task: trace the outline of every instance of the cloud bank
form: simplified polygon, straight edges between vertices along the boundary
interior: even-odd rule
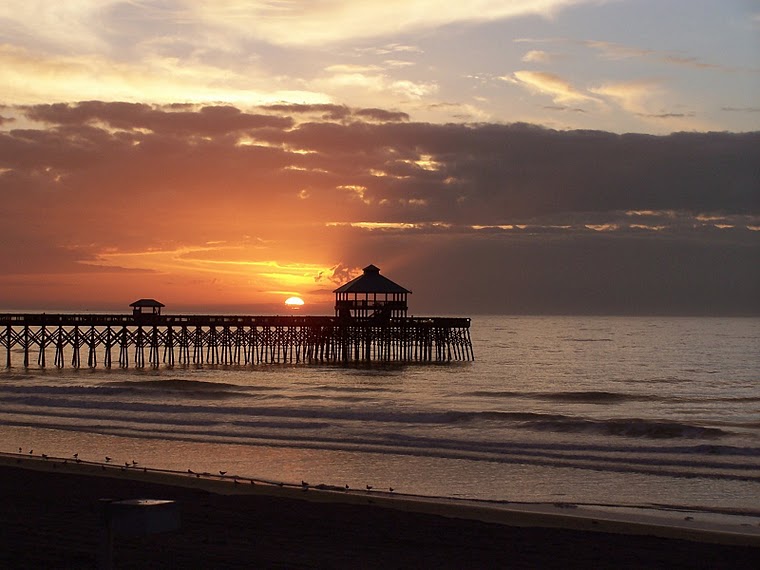
[[[599,131],[558,131],[528,124],[437,124],[413,122],[402,112],[334,105],[274,105],[246,111],[230,106],[155,105],[91,102],[39,105],[11,109],[29,128],[14,128],[18,121],[5,121],[0,132],[0,183],[6,220],[0,231],[0,266],[7,303],[21,305],[54,292],[62,304],[85,298],[79,283],[93,283],[103,303],[113,303],[140,287],[152,287],[187,303],[213,304],[221,294],[231,302],[257,302],[287,292],[310,295],[329,312],[330,289],[320,277],[375,262],[391,277],[415,291],[416,312],[759,314],[760,279],[760,133],[678,133],[667,136],[621,135]]]

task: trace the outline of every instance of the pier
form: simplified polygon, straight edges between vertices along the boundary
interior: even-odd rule
[[[313,363],[342,364],[378,362],[433,363],[474,360],[469,318],[386,316],[355,316],[344,313],[338,316],[249,316],[144,314],[136,310],[130,314],[0,314],[0,346],[6,350],[6,368],[14,364],[65,367],[150,367],[182,365],[250,365],[282,363]]]
[[[474,360],[469,318],[423,317],[407,317],[409,290],[381,275],[378,267],[370,265],[362,269],[364,273],[335,290],[335,316],[266,316],[162,315],[164,304],[154,299],[140,299],[130,304],[133,314],[0,314],[0,345],[6,349],[6,367],[12,367],[14,351],[23,354],[23,367],[29,367],[34,356],[38,367],[47,367],[51,352],[54,366],[61,368],[69,361],[74,368],[103,366],[138,367],[168,365],[251,365],[285,363],[327,363],[340,364],[380,362],[437,363]]]

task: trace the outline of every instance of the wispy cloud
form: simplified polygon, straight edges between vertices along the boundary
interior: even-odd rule
[[[575,87],[567,80],[553,73],[541,71],[533,71],[523,70],[512,73],[513,81],[519,85],[538,92],[551,96],[554,102],[559,103],[599,102],[599,99],[590,95]]]
[[[96,95],[102,100],[119,101],[149,101],[158,103],[223,101],[251,105],[282,101],[319,103],[329,101],[330,97],[320,92],[295,89],[295,83],[277,85],[277,81],[255,68],[235,70],[200,64],[187,66],[175,58],[152,57],[138,62],[116,62],[101,55],[46,55],[20,48],[6,45],[0,47],[0,82],[3,86],[3,101],[10,104],[24,104],[50,102],[51,92],[57,101],[80,101],[83,94]]]
[[[548,63],[554,61],[559,57],[557,55],[541,50],[530,50],[522,57],[522,61],[528,63]]]
[[[379,37],[433,28],[459,22],[483,22],[532,15],[548,16],[566,7],[586,3],[590,0],[515,0],[508,2],[496,0],[472,0],[466,4],[453,2],[443,3],[437,0],[371,0],[359,2],[348,0],[295,0],[286,3],[265,1],[219,0],[213,3],[190,4],[185,9],[191,16],[215,25],[281,45],[311,45],[345,41],[350,39]]]
[[[652,114],[653,101],[659,101],[664,91],[661,81],[652,79],[643,79],[634,81],[610,82],[589,89],[594,93],[612,100],[628,112],[639,115]]]

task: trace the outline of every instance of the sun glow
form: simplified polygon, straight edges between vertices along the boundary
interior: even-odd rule
[[[294,309],[298,309],[304,305],[304,300],[299,297],[293,296],[286,299],[285,304],[288,308]]]

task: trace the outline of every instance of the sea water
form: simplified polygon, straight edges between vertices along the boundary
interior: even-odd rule
[[[192,366],[145,368],[22,368],[22,354],[13,352],[13,368],[0,371],[0,451],[102,461],[187,472],[229,473],[272,481],[334,485],[442,497],[515,502],[552,502],[640,507],[658,506],[760,515],[760,319],[742,318],[492,317],[472,319],[475,362],[345,367],[330,365]]]

